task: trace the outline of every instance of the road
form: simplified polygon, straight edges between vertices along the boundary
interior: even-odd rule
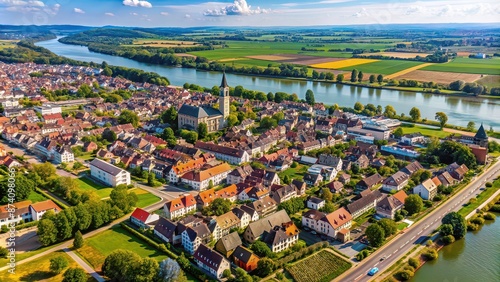
[[[394,239],[361,262],[357,266],[335,279],[335,281],[353,281],[357,282],[374,280],[376,277],[367,276],[368,271],[375,266],[379,268],[379,274],[383,272],[400,258],[407,253],[418,244],[425,244],[426,237],[434,230],[440,226],[442,217],[448,213],[453,211],[457,211],[466,203],[477,195],[486,182],[491,181],[500,174],[500,162],[498,162],[486,172],[471,182],[468,186],[464,188],[424,218],[417,222],[411,227],[406,230],[404,234],[400,234]],[[381,261],[382,256],[386,258]]]
[[[100,282],[102,282],[107,281],[100,275],[91,267],[84,261],[79,257],[72,251],[68,248],[64,248],[63,251],[65,252],[76,262],[88,273],[97,281]]]

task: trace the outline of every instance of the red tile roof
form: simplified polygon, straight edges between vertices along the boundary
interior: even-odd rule
[[[132,217],[142,222],[146,222],[146,221],[150,214],[146,211],[140,208],[136,208],[132,214],[131,217]]]

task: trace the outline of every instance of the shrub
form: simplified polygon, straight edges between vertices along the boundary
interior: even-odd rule
[[[470,231],[475,231],[479,230],[479,228],[480,226],[476,224],[470,223],[470,221],[467,225],[467,230]]]
[[[403,270],[399,272],[398,271],[397,275],[401,281],[406,281],[410,279],[410,278],[414,276],[414,272],[412,272],[408,270]]]
[[[484,218],[483,218],[479,216],[477,216],[473,217],[470,221],[471,223],[479,225],[483,225],[485,221]]]
[[[433,201],[440,201],[445,197],[441,194],[437,194],[433,199]]]
[[[51,272],[58,274],[62,272],[69,264],[68,260],[64,257],[62,256],[58,256],[53,258],[50,260],[50,266],[49,268]]]
[[[494,185],[490,182],[488,182],[484,185],[487,187],[488,187],[488,188],[493,186]]]
[[[428,260],[426,261],[431,261],[436,259],[438,258],[438,254],[436,250],[428,248],[423,254],[424,259]]]
[[[415,272],[415,268],[409,265],[406,265],[403,269],[403,270],[407,270],[413,272]]]
[[[416,269],[417,268],[419,267],[420,263],[420,261],[418,259],[414,258],[409,258],[408,263],[411,266]]]
[[[496,218],[496,216],[492,213],[485,213],[483,216],[484,219],[487,220],[495,220]]]
[[[296,168],[298,165],[298,163],[294,161],[291,165],[290,167],[292,168]]]
[[[429,239],[429,240],[426,241],[426,246],[429,247],[433,245],[433,241]]]
[[[231,270],[229,269],[225,269],[223,272],[223,277],[227,278],[231,276]]]
[[[442,237],[442,242],[446,245],[453,243],[455,240],[454,236],[450,234],[451,235],[449,235]]]

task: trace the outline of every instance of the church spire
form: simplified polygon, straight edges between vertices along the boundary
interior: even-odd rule
[[[223,75],[220,87],[223,88],[227,88],[228,86],[228,84],[226,78],[225,71],[223,71]]]

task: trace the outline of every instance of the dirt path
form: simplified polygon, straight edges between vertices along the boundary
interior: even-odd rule
[[[106,280],[100,275],[90,266],[83,260],[72,251],[68,248],[64,248],[63,251],[67,254],[76,262],[88,273],[99,282],[103,282]]]
[[[387,79],[392,79],[403,75],[411,72],[434,64],[430,63],[425,63],[420,65],[419,65],[409,68],[403,70],[392,74],[385,77]]]

